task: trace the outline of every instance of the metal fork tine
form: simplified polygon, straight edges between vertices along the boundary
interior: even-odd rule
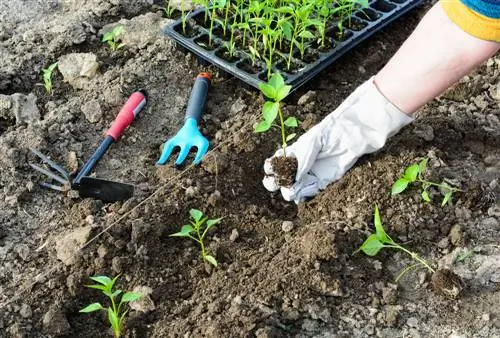
[[[59,165],[43,154],[37,150],[30,147],[30,151],[40,158],[43,162],[47,164],[54,169],[60,173],[64,178],[66,182],[65,183],[69,182],[70,180],[70,175]],[[53,177],[53,178],[57,180],[57,179],[52,176],[52,172],[50,175],[48,174],[44,171],[38,170],[42,172],[43,172],[49,176]],[[43,168],[37,167],[41,169]],[[61,182],[60,180],[57,181]]]
[[[43,182],[39,184],[43,187],[48,188],[59,191],[64,192],[68,191],[70,189],[66,186],[59,186],[45,182]]]
[[[68,184],[69,182],[69,180],[65,180],[67,179],[61,177],[46,169],[38,166],[34,164],[30,163],[28,164],[34,169],[42,173],[59,182],[63,184]]]

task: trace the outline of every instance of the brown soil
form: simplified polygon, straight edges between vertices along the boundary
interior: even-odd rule
[[[281,186],[288,187],[292,186],[295,181],[297,170],[298,163],[296,157],[288,157],[278,156],[280,157],[275,157],[271,160],[271,164],[275,173],[277,182]]]
[[[434,291],[438,294],[451,299],[455,299],[459,298],[465,286],[461,278],[449,269],[440,269],[435,272],[432,276],[432,286]]]
[[[0,4],[4,15],[0,21],[0,47],[4,53],[0,67],[0,94],[35,94],[40,112],[39,121],[17,123],[11,108],[4,109],[4,95],[0,100],[0,337],[110,337],[106,316],[78,313],[81,308],[93,302],[106,300],[88,287],[89,276],[122,274],[117,285],[124,290],[141,290],[145,298],[126,315],[126,337],[448,337],[453,334],[480,337],[500,337],[497,308],[500,301],[499,197],[500,129],[497,85],[500,74],[500,60],[490,59],[453,89],[421,110],[419,119],[390,140],[384,149],[362,159],[343,177],[309,202],[298,206],[284,201],[278,193],[270,193],[262,186],[263,162],[281,144],[279,134],[255,135],[252,130],[260,115],[262,101],[259,92],[246,89],[237,79],[221,77],[217,69],[198,65],[195,57],[177,50],[173,42],[160,34],[163,12],[146,1],[25,2],[14,0]],[[110,203],[72,197],[37,186],[43,178],[28,166],[28,147],[37,148],[69,168],[76,153],[79,166],[89,156],[131,92],[143,87],[150,93],[148,106],[97,166],[95,176],[135,184],[135,197],[125,202]],[[417,9],[345,55],[286,100],[286,110],[301,121],[319,121],[336,107],[359,85],[382,67],[414,28],[425,11]],[[353,253],[372,230],[373,203],[378,203],[387,233],[438,267],[450,269],[469,285],[460,299],[451,301],[434,294],[423,271],[411,271],[396,285],[393,278],[410,260],[403,255],[387,251],[374,258]],[[213,81],[200,127],[212,145],[202,164],[178,169],[171,163],[155,167],[164,141],[174,135],[182,124],[194,77],[201,71],[212,71]],[[391,198],[390,187],[406,165],[426,156],[430,157],[429,170],[432,180],[451,179],[466,191],[456,195],[449,206],[422,202],[417,188]],[[53,95],[46,95],[40,88],[40,70],[69,52],[94,52],[101,68],[83,89],[75,89],[56,74]],[[198,243],[169,236],[187,222],[190,208],[198,208],[211,218],[225,218],[206,235],[207,250],[219,261],[219,268],[212,269],[201,261]],[[124,18],[126,26],[140,19],[141,25],[127,32],[128,45],[114,54],[99,42],[98,32],[104,25]],[[103,117],[91,123],[82,111],[89,101],[97,101]],[[316,93],[313,99],[298,105],[299,99],[311,90]],[[459,261],[454,258],[470,250],[469,258]]]

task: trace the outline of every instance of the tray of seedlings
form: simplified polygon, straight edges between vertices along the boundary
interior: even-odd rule
[[[275,71],[281,73],[286,82],[294,90],[321,71],[350,49],[406,12],[423,2],[423,0],[268,0],[261,1],[251,0],[193,0],[201,7],[193,11],[182,11],[181,18],[164,28],[164,34],[174,39],[178,45],[256,88],[262,82],[266,82]],[[181,8],[185,7],[181,0]]]

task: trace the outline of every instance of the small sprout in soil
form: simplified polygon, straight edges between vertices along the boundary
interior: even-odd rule
[[[285,121],[281,108],[281,102],[289,93],[291,89],[291,85],[286,85],[282,76],[278,73],[274,73],[268,82],[259,84],[259,88],[264,96],[271,100],[265,102],[262,109],[262,114],[263,120],[256,125],[254,129],[255,134],[268,131],[273,126],[277,126],[281,129],[282,147],[285,158],[286,156],[286,150],[287,142],[291,141],[296,136],[295,132],[286,136],[286,128],[294,128],[298,126],[297,118],[293,117],[288,117]],[[275,124],[276,117],[279,117],[280,125]]]
[[[117,338],[121,337],[122,331],[122,327],[125,317],[129,310],[125,310],[121,307],[127,303],[138,300],[141,296],[141,294],[132,292],[124,292],[121,290],[113,290],[114,284],[120,275],[118,275],[112,279],[106,276],[98,276],[90,277],[90,279],[98,283],[91,285],[87,285],[87,287],[99,290],[110,299],[111,307],[105,308],[99,303],[93,303],[82,309],[78,312],[84,313],[88,313],[102,310],[107,312],[109,322],[113,331],[115,337]],[[121,294],[121,298],[118,304],[118,299]]]
[[[169,236],[176,237],[189,237],[200,245],[202,252],[202,259],[217,267],[218,264],[215,258],[206,252],[204,240],[205,236],[209,230],[211,228],[222,220],[222,218],[213,219],[209,219],[203,215],[202,211],[195,209],[190,209],[190,217],[191,219],[190,224],[182,226],[181,231],[180,231]]]
[[[415,253],[396,243],[385,231],[382,225],[378,207],[379,206],[375,205],[374,219],[375,233],[370,235],[356,252],[362,251],[369,256],[375,256],[383,248],[390,248],[402,251],[408,254],[415,263],[410,265],[405,268],[396,276],[395,281],[398,282],[406,273],[415,268],[419,267],[423,267],[432,273],[432,284],[433,288],[436,293],[452,299],[458,298],[464,287],[462,280],[454,273],[447,269],[434,270],[427,262]]]
[[[171,0],[166,0],[165,3],[165,7],[163,9],[164,12],[166,17],[169,18],[171,18],[172,17],[175,10],[176,9],[172,6],[171,5]]]
[[[385,231],[382,225],[378,207],[379,206],[375,205],[374,221],[375,229],[375,233],[371,234],[365,241],[357,251],[357,252],[362,251],[369,256],[375,256],[383,248],[392,248],[396,250],[400,250],[408,254],[416,263],[408,266],[399,273],[395,280],[397,282],[409,271],[414,268],[421,266],[427,269],[429,272],[434,273],[435,271],[428,263],[417,255],[417,254],[410,251],[393,241]]]
[[[428,158],[425,158],[418,163],[408,166],[401,177],[393,184],[391,194],[395,195],[405,191],[410,184],[416,182],[421,184],[422,188],[421,196],[424,201],[430,202],[431,200],[428,188],[434,186],[438,188],[443,196],[441,204],[443,206],[450,202],[453,193],[463,191],[450,185],[446,182],[438,183],[425,180],[424,175],[427,169]]]
[[[46,69],[42,69],[44,86],[47,92],[50,94],[52,93],[53,86],[52,85],[52,78],[53,72],[56,68],[58,64],[57,65],[57,62],[52,64],[47,68]]]
[[[473,250],[468,250],[464,252],[456,255],[453,260],[453,264],[454,264],[465,261],[466,259],[471,258],[474,254]]]
[[[118,36],[122,33],[123,29],[123,26],[119,25],[112,30],[104,34],[102,38],[102,42],[106,42],[110,47],[113,51],[115,51],[125,46],[123,43],[119,43],[119,39]]]

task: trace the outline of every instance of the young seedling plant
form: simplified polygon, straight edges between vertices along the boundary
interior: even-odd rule
[[[401,271],[394,280],[397,282],[409,271],[414,268],[423,267],[433,274],[435,271],[426,261],[414,253],[395,242],[385,231],[382,224],[377,204],[375,206],[374,218],[375,232],[370,235],[356,252],[362,251],[364,253],[369,256],[376,256],[381,249],[386,248],[390,248],[402,251],[409,255],[415,263],[408,266]]]
[[[114,51],[118,50],[124,46],[124,44],[119,42],[119,35],[121,34],[123,30],[123,25],[119,25],[115,27],[110,31],[104,34],[102,38],[102,42],[106,42],[110,48]]]
[[[281,102],[289,93],[291,89],[291,85],[286,85],[282,76],[278,73],[274,73],[267,83],[262,83],[258,86],[263,95],[267,97],[270,100],[265,102],[262,109],[262,116],[263,120],[256,125],[254,129],[254,133],[260,133],[268,131],[272,126],[277,126],[281,129],[282,147],[285,157],[286,155],[286,150],[287,142],[291,141],[296,136],[295,132],[288,135],[286,133],[286,128],[294,128],[298,126],[297,118],[293,117],[288,117],[285,121],[281,108]],[[277,117],[279,117],[279,125],[274,124]]]
[[[93,303],[80,310],[81,313],[89,313],[102,310],[107,312],[109,322],[113,331],[115,338],[121,337],[124,319],[129,310],[123,310],[123,306],[127,303],[138,300],[141,296],[141,294],[132,292],[124,292],[118,289],[113,291],[114,284],[120,275],[118,275],[112,279],[106,276],[94,276],[89,278],[97,283],[92,285],[87,285],[87,287],[99,290],[110,299],[111,306],[105,308],[99,303]],[[121,294],[119,302],[118,301]]]
[[[52,64],[47,68],[42,70],[44,86],[47,92],[50,94],[52,93],[53,86],[52,85],[52,77],[53,73],[57,66],[58,65],[57,62]]]
[[[190,238],[199,244],[201,248],[202,259],[208,262],[216,267],[219,265],[216,260],[212,255],[207,254],[204,241],[206,235],[211,228],[222,220],[222,218],[212,219],[208,219],[208,217],[204,216],[202,211],[195,209],[191,209],[189,213],[190,213],[190,224],[183,225],[180,231],[169,236],[176,237],[186,237]]]
[[[451,201],[452,194],[461,190],[454,187],[444,181],[441,183],[432,182],[424,179],[424,175],[427,170],[428,158],[425,158],[418,163],[408,166],[401,177],[393,184],[391,192],[392,195],[400,194],[407,189],[410,184],[415,183],[420,183],[422,189],[421,196],[424,201],[429,202],[431,201],[429,192],[429,188],[433,186],[438,188],[443,195],[443,198],[441,203],[442,207]]]

